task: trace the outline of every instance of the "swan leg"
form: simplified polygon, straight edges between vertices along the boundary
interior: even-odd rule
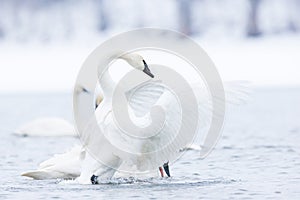
[[[107,166],[103,165],[98,168],[91,177],[90,180],[92,184],[98,184],[98,177],[101,177],[101,179],[111,179],[115,173],[118,168],[119,168],[122,163],[122,161],[119,157],[115,156],[114,156],[112,160],[109,162],[109,166]]]
[[[169,178],[170,176],[170,172],[168,163],[170,163],[168,162],[166,163],[164,163],[163,166],[164,170],[166,173]]]
[[[98,184],[98,179],[97,181],[98,177],[99,176],[92,175],[91,179],[90,179],[92,184]]]
[[[161,177],[164,177],[164,173],[162,167],[159,167],[159,169]]]
[[[107,168],[106,166],[102,168],[97,170],[91,177],[90,179],[92,184],[96,184],[100,183],[98,181],[98,177],[101,177],[101,179],[108,179],[112,178],[116,171],[116,169],[108,167]]]

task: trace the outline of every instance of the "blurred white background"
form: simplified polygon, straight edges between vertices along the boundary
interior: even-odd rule
[[[254,85],[260,86],[293,87],[300,84],[300,74],[299,70],[300,62],[300,0],[163,0],[89,0],[83,1],[61,0],[0,0],[0,92],[9,93],[24,91],[71,91],[78,71],[81,65],[92,50],[102,42],[116,34],[136,28],[149,27],[172,29],[185,33],[198,42],[208,53],[215,63],[221,75],[224,80],[249,80]]]
[[[47,199],[51,198],[74,199],[118,199],[122,193],[122,199],[196,199],[299,199],[300,161],[300,124],[300,109],[298,105],[300,101],[300,0],[81,0],[0,0],[0,171],[0,199]],[[20,176],[22,172],[36,168],[40,162],[68,149],[79,140],[68,137],[17,137],[11,133],[35,119],[53,117],[73,122],[72,103],[72,91],[78,71],[86,58],[97,46],[114,35],[137,28],[152,27],[170,29],[182,32],[188,35],[202,46],[215,63],[223,80],[247,80],[256,87],[243,104],[226,106],[226,119],[221,139],[212,154],[204,160],[198,158],[198,152],[191,152],[185,155],[171,167],[172,179],[151,179],[147,181],[117,180],[97,187],[91,186],[57,184],[58,180],[40,181],[33,181]],[[148,63],[154,63],[144,51],[143,55]],[[174,60],[161,63],[180,63]],[[235,94],[235,89],[240,87],[234,87],[231,93]]]

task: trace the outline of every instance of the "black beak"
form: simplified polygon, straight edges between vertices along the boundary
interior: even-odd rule
[[[83,86],[82,91],[86,93],[90,93],[90,91],[89,91],[85,88]]]
[[[150,76],[152,78],[154,78],[154,76],[151,72],[146,62],[143,60],[144,66],[144,68],[143,72]]]

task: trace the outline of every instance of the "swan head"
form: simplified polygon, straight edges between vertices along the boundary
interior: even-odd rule
[[[99,96],[98,94],[95,100],[95,109],[97,109],[97,108],[103,100],[103,96],[99,94]]]
[[[133,53],[129,53],[131,54],[126,54],[119,57],[124,60],[134,68],[138,70],[142,71],[152,78],[154,78],[154,76],[151,72],[147,64],[141,55]]]

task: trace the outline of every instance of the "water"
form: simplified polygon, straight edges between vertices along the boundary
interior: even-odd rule
[[[82,185],[61,183],[57,180],[46,180],[36,181],[18,175],[24,171],[36,168],[39,163],[56,153],[60,153],[71,147],[77,140],[71,137],[55,138],[41,138],[17,137],[10,133],[21,124],[36,118],[46,116],[57,116],[72,120],[72,99],[71,94],[36,94],[0,95],[0,130],[1,134],[0,149],[0,199],[50,199],[65,198],[80,199],[84,198],[115,199],[119,198],[126,199],[164,199],[168,198],[177,199],[183,198],[206,199],[300,199],[300,193],[300,108],[300,88],[289,89],[284,88],[280,89],[256,89],[246,105],[235,107],[230,107],[227,117],[222,138],[213,152],[209,157],[203,160],[197,158],[197,152],[189,152],[180,160],[170,167],[173,178],[167,179],[155,178],[143,180],[130,178],[105,181],[99,185]]]

